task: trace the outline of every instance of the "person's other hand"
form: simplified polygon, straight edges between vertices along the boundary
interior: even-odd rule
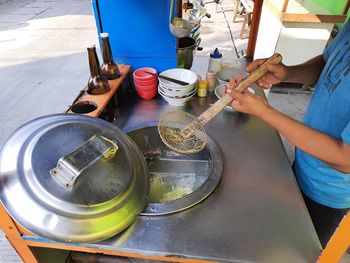
[[[269,89],[273,85],[277,84],[286,80],[287,78],[288,71],[288,67],[283,64],[281,62],[277,64],[271,64],[267,65],[268,72],[259,79],[256,82],[257,85],[265,89]],[[268,59],[257,59],[247,66],[246,71],[249,73],[253,71],[267,60]]]
[[[270,107],[267,101],[261,97],[256,95],[252,93],[247,90],[243,93],[238,92],[235,88],[234,88],[237,82],[238,84],[241,79],[238,78],[236,81],[233,77],[230,77],[230,83],[229,87],[230,88],[225,91],[230,94],[234,99],[231,104],[232,108],[236,110],[237,111],[246,113],[251,114],[256,116],[260,116],[265,113],[264,112],[270,108]]]

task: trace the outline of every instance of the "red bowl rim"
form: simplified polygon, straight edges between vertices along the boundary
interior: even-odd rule
[[[133,75],[134,79],[143,80],[148,80],[154,78],[155,78],[157,77],[146,73],[143,73],[146,75],[142,76],[141,76],[136,75],[140,72],[144,71],[148,71],[153,73],[157,73],[157,70],[153,68],[148,67],[145,67],[137,69],[133,72]]]

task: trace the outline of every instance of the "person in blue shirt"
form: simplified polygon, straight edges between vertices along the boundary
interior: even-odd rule
[[[292,143],[296,146],[295,173],[306,204],[323,248],[324,248],[341,220],[350,209],[350,22],[349,20],[342,30],[325,50],[323,54],[315,57],[299,65],[287,66],[282,63],[268,66],[268,72],[256,82],[263,88],[269,88],[273,85],[282,82],[300,83],[304,84],[315,85],[315,89],[305,116],[303,123],[297,121],[272,108],[265,99],[248,92],[242,94],[234,90],[234,84],[243,78],[240,74],[236,80],[232,77],[229,91],[234,99],[231,106],[236,110],[257,116],[279,131]],[[263,63],[265,59],[254,60],[247,68],[247,72],[251,71]]]

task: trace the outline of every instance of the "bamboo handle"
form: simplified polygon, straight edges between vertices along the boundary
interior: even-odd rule
[[[282,57],[280,54],[276,53],[268,59],[262,64],[254,71],[247,77],[237,84],[236,89],[237,90],[241,92],[243,92],[244,91],[254,83],[266,73],[267,73],[267,65],[270,64],[277,64],[281,62],[282,61]]]
[[[232,96],[227,93],[210,107],[200,115],[197,119],[198,122],[194,122],[188,125],[188,126],[181,130],[181,134],[186,138],[190,137],[197,129],[198,123],[203,126],[207,123],[213,118],[227,105],[233,100]],[[262,64],[253,72],[247,77],[237,84],[236,90],[242,93],[250,86],[254,83],[267,72],[267,64],[277,64],[282,61],[282,55],[276,53],[268,59]]]

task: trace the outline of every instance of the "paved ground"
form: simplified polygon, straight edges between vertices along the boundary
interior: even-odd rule
[[[8,2],[0,7],[0,54],[1,84],[2,94],[0,98],[0,120],[1,124],[0,143],[19,125],[41,115],[62,112],[77,94],[86,84],[89,73],[86,51],[87,45],[97,42],[97,33],[92,15],[89,1],[79,0],[43,1],[21,0]]]
[[[87,60],[86,47],[92,43],[97,43],[97,33],[89,0],[44,0],[40,1],[26,0],[0,0],[0,87],[1,91],[0,102],[0,144],[20,125],[32,119],[46,114],[63,112],[77,94],[86,84],[89,73]],[[237,23],[232,23],[232,12],[227,4],[232,1],[224,0],[224,12],[215,12],[222,11],[221,6],[217,8],[213,3],[206,6],[213,17],[202,19],[202,41],[203,51],[197,51],[193,69],[204,76],[207,66],[209,53],[217,46],[223,53],[224,59],[234,62],[240,52],[246,48],[247,39],[239,40],[239,32],[243,21],[239,18]],[[301,120],[311,94],[284,94],[270,93],[268,98],[270,103],[277,108],[295,118]],[[0,231],[0,262],[22,262],[18,256]],[[289,159],[293,160],[293,148],[288,142],[284,141]]]
[[[92,14],[92,9],[88,0],[56,0],[48,1],[14,0],[0,6],[0,88],[2,92],[0,98],[0,144],[10,135],[12,131],[22,124],[32,119],[46,114],[63,112],[82,88],[86,85],[89,72],[87,60],[86,47],[92,43],[97,43],[97,32]],[[0,237],[0,263],[15,262],[22,262],[1,232]]]

